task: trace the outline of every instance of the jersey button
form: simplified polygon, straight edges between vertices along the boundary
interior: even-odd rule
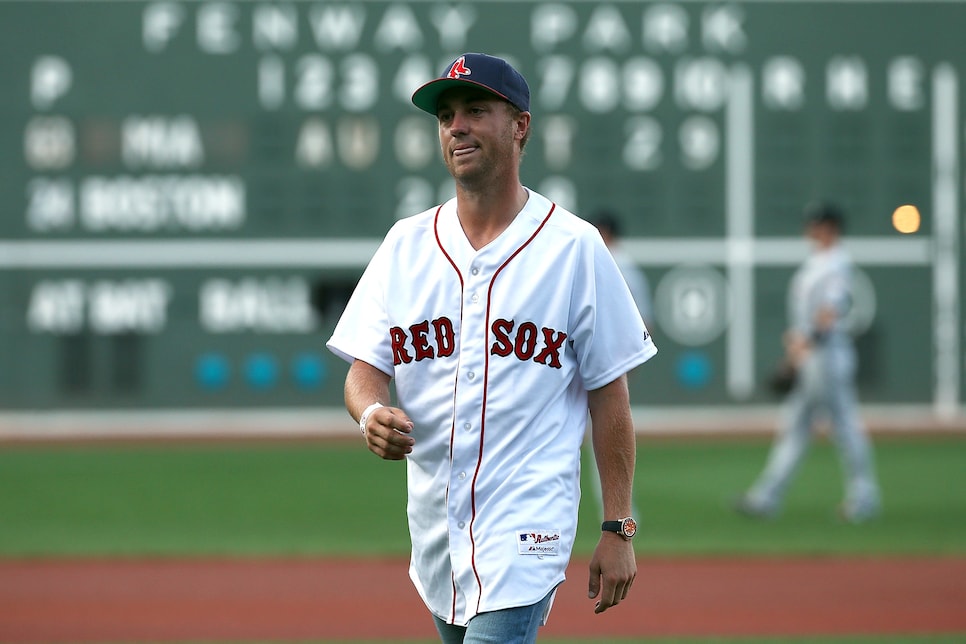
[[[471,297],[471,301],[475,303],[479,301],[480,298],[478,293],[473,293]]]
[[[466,473],[464,472],[460,472],[458,475],[458,479],[461,481],[465,480],[466,476]]]
[[[465,429],[463,430],[470,431],[472,427],[473,426],[469,423],[464,423],[463,428]]]
[[[471,271],[472,275],[478,275],[479,273],[479,268],[474,267]]]
[[[463,529],[465,526],[465,522],[461,521],[457,523],[459,529]]]
[[[469,372],[468,372],[467,376],[469,380],[473,380],[475,377],[475,372],[471,371]]]

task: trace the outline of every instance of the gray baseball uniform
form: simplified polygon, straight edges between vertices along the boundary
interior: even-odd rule
[[[780,434],[772,448],[765,468],[747,495],[750,502],[765,512],[773,512],[780,506],[787,487],[807,449],[816,417],[821,412],[827,413],[840,451],[845,478],[845,507],[860,515],[871,514],[878,510],[880,501],[870,445],[859,414],[855,387],[856,353],[844,319],[851,300],[851,259],[838,243],[829,248],[813,252],[793,276],[788,297],[789,321],[791,328],[812,339],[814,348],[801,366],[795,387],[789,395],[782,413]],[[821,333],[815,324],[822,308],[830,308],[837,312],[833,327]]]

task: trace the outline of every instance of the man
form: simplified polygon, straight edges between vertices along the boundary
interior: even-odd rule
[[[807,449],[816,415],[827,411],[842,460],[845,477],[845,499],[839,507],[839,517],[856,524],[874,517],[880,510],[879,489],[874,470],[870,445],[859,414],[855,386],[856,359],[854,346],[844,318],[851,301],[851,260],[840,244],[843,222],[842,213],[833,204],[815,203],[806,208],[806,235],[812,243],[812,253],[792,277],[788,305],[790,327],[784,335],[786,358],[797,376],[783,408],[782,424],[763,471],[750,490],[736,501],[735,509],[746,516],[769,517],[778,513],[788,485]]]
[[[436,117],[443,160],[455,181],[456,198],[394,225],[370,262],[327,346],[351,364],[345,385],[346,407],[359,423],[369,449],[383,459],[407,461],[408,513],[412,550],[410,577],[429,609],[444,642],[532,642],[549,613],[555,589],[562,582],[575,537],[579,486],[579,449],[590,409],[608,519],[592,558],[588,590],[599,614],[625,599],[637,572],[631,538],[636,525],[629,515],[635,448],[625,374],[657,353],[616,266],[594,227],[521,185],[518,169],[531,124],[529,89],[523,77],[503,59],[468,52],[447,66],[440,77],[414,91],[413,104]],[[389,382],[394,381],[396,406],[391,404]]]

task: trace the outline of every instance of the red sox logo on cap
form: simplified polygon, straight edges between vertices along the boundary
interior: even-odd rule
[[[465,66],[465,56],[461,56],[453,63],[446,77],[453,79],[457,79],[464,75],[469,75],[472,73],[470,69]]]

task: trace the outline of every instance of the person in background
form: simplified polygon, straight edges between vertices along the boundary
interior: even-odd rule
[[[860,523],[875,517],[881,510],[880,492],[874,467],[872,449],[859,413],[855,383],[857,360],[854,346],[845,318],[851,303],[851,259],[840,243],[845,221],[841,210],[832,203],[817,202],[805,208],[805,234],[811,243],[811,252],[791,280],[788,297],[788,327],[783,337],[786,360],[796,374],[783,406],[779,429],[762,472],[747,492],[734,501],[735,510],[748,517],[772,517],[780,510],[785,493],[808,448],[817,416],[826,412],[840,454],[844,477],[844,499],[838,509],[839,518],[852,523]]]
[[[626,251],[621,245],[622,228],[619,218],[615,213],[609,210],[600,210],[592,220],[600,233],[608,249],[616,262],[633,297],[640,313],[647,327],[651,329],[652,315],[652,305],[650,285],[646,275],[633,258]]]

